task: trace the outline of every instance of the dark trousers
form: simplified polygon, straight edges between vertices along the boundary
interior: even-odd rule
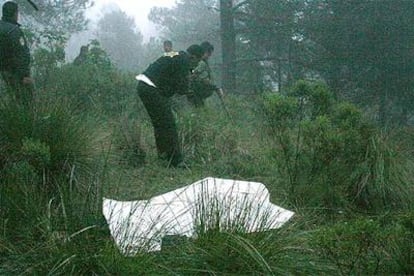
[[[169,98],[162,96],[159,92],[157,88],[150,86],[143,82],[139,81],[137,88],[138,94],[145,107],[153,125],[156,145],[159,157],[168,160],[172,166],[178,165],[182,160],[182,156],[177,129]]]
[[[188,95],[187,98],[190,103],[195,107],[203,107],[205,105],[204,100],[204,99],[195,95]]]
[[[14,96],[17,103],[27,108],[31,108],[32,104],[33,104],[34,88],[32,84],[26,84],[22,83],[22,80],[17,76],[16,75],[9,72],[1,72],[1,75],[9,92]]]

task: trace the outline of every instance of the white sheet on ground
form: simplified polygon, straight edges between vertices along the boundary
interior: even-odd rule
[[[146,200],[132,201],[120,201],[103,198],[103,213],[108,223],[111,234],[121,252],[125,255],[134,255],[140,251],[146,252],[160,250],[163,237],[167,235],[183,235],[189,237],[196,237],[197,233],[213,228],[223,231],[230,231],[234,230],[246,232],[256,232],[279,228],[292,217],[294,213],[269,202],[269,192],[262,183],[213,178],[209,177],[189,185]]]

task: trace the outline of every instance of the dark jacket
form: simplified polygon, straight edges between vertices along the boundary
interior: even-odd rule
[[[18,23],[3,17],[0,23],[0,71],[4,72],[8,72],[16,76],[20,80],[26,77],[30,77],[30,54],[26,39]]]
[[[152,81],[159,90],[162,95],[166,97],[170,97],[176,93],[182,94],[186,94],[188,90],[189,86],[190,65],[189,60],[187,53],[181,51],[176,54],[169,56],[163,56],[159,58],[148,67],[143,73],[146,76]]]

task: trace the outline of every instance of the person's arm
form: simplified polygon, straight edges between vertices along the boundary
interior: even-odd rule
[[[209,83],[210,79],[208,67],[207,63],[204,61],[200,61],[197,66],[193,71],[192,73],[194,80],[201,81],[207,83]]]
[[[215,90],[219,88],[214,84],[214,83],[211,77],[211,72],[209,66],[204,60],[200,61],[198,65],[193,71],[192,77],[192,81],[199,85],[201,85],[205,88],[209,90]]]
[[[12,69],[15,74],[21,78],[22,82],[26,83],[31,82],[30,71],[30,54],[29,49],[27,45],[26,40],[22,31],[20,28],[15,28],[10,34],[11,42],[10,40],[12,48],[10,52],[13,56],[11,61]]]
[[[175,61],[173,65],[175,67],[174,72],[175,70],[175,88],[177,93],[183,95],[189,94],[190,74],[191,74],[190,69],[189,60],[186,54],[184,54],[180,53],[180,55]]]

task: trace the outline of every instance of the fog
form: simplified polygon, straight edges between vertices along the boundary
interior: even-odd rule
[[[148,19],[148,15],[152,7],[174,7],[175,0],[138,1],[116,0],[95,0],[93,6],[85,11],[85,17],[89,20],[88,29],[85,31],[73,34],[70,39],[66,48],[66,59],[69,61],[73,60],[79,52],[79,48],[83,45],[88,44],[91,39],[96,38],[96,31],[95,31],[97,22],[102,18],[104,14],[112,11],[119,10],[123,12],[128,16],[134,19],[137,29],[143,36],[145,42],[149,41],[152,37],[157,37],[160,33],[155,24]]]
[[[11,16],[1,22],[0,61],[0,275],[333,275],[414,275],[414,27],[414,0],[178,0],[174,3],[158,0],[99,0],[91,7],[91,0],[31,0],[39,6],[38,12],[25,0],[15,0],[19,5],[19,29]],[[122,257],[122,249],[135,250],[136,243],[123,243],[120,252],[114,243],[119,233],[129,238],[139,232],[132,231],[135,222],[151,233],[165,232],[166,237],[142,235],[145,246],[135,257]],[[249,234],[253,227],[263,231],[276,216],[270,208],[259,214],[256,207],[273,207],[263,203],[273,202],[298,214],[281,229]],[[233,184],[240,180],[252,181],[245,188],[233,186],[240,198],[227,193],[211,193],[210,188],[222,186],[220,179]],[[265,200],[250,202],[248,195],[252,183],[266,186]],[[165,55],[162,43],[166,39],[172,40],[174,52]],[[194,182],[202,193],[186,193],[185,186]],[[154,240],[161,252],[145,253]],[[180,235],[180,225],[191,232],[191,239]],[[112,200],[121,208],[107,211],[106,204]],[[222,197],[228,204],[223,208],[219,201]],[[199,63],[195,57],[207,53]],[[149,207],[138,212],[134,207]],[[164,217],[173,212],[175,219]]]
[[[414,6],[411,1],[399,0],[387,1],[287,0],[276,1],[270,0],[244,1],[240,0],[179,0],[159,1],[98,0],[90,7],[91,0],[55,1],[34,1],[39,7],[38,13],[25,1],[21,1],[21,24],[30,32],[32,52],[42,47],[52,51],[60,47],[65,46],[66,61],[70,62],[79,52],[81,46],[89,43],[95,37],[115,66],[122,70],[134,72],[141,70],[163,51],[161,45],[163,39],[170,39],[174,44],[174,49],[182,50],[192,44],[209,40],[215,47],[214,55],[209,61],[220,85],[231,91],[242,93],[267,90],[283,92],[300,79],[323,80],[340,97],[366,106],[380,121],[393,120],[408,122],[411,116],[413,66],[410,62],[414,57],[411,45],[414,45]],[[86,26],[85,18],[90,21]],[[86,31],[78,32],[86,27]]]

